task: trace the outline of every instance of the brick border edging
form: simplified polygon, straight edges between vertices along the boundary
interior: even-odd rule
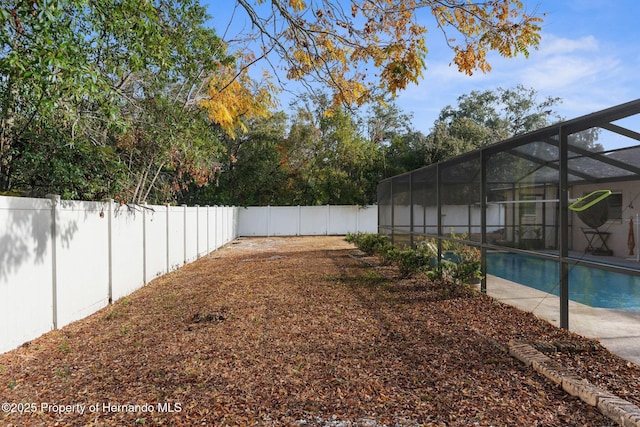
[[[508,346],[510,355],[522,362],[527,366],[532,366],[534,370],[548,379],[555,384],[560,386],[570,395],[578,397],[586,403],[597,408],[603,414],[623,427],[640,427],[640,408],[635,405],[604,390],[573,374],[563,366],[534,348],[530,344],[511,340]]]

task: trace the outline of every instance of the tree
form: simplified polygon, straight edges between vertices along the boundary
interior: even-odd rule
[[[120,164],[126,166],[126,179],[119,196],[124,201],[134,203],[149,201],[163,203],[173,201],[175,195],[187,188],[190,184],[203,185],[213,178],[219,167],[216,160],[222,155],[223,149],[218,135],[211,126],[207,118],[207,113],[197,108],[185,109],[171,98],[159,95],[138,103],[137,121],[132,121],[126,132],[117,136],[116,149],[120,159]]]
[[[272,110],[277,107],[277,102],[274,96],[278,92],[275,86],[267,79],[260,82],[256,81],[249,76],[247,68],[242,66],[240,62],[225,65],[221,64],[209,77],[207,81],[207,96],[199,100],[199,105],[207,110],[211,120],[219,125],[231,138],[236,138],[237,131],[247,132],[246,122],[260,117],[264,118],[270,115]]]
[[[381,176],[385,178],[416,169],[425,165],[426,155],[426,138],[424,134],[413,129],[411,123],[411,115],[403,113],[396,104],[390,101],[383,104],[374,104],[370,110],[369,115],[366,120],[368,138],[377,145],[382,158],[381,171]]]
[[[191,188],[181,201],[204,204],[273,205],[369,204],[375,202],[377,181],[383,176],[380,168],[383,147],[370,140],[361,131],[361,119],[349,111],[338,108],[331,110],[331,103],[328,96],[315,97],[309,95],[300,97],[294,105],[295,113],[290,119],[283,113],[247,121],[247,133],[235,132],[237,137],[223,136],[226,154],[215,182],[200,189]]]
[[[38,2],[12,1],[0,7],[0,163],[0,191],[10,190],[12,186],[13,162],[22,155],[22,149],[29,146],[30,141],[23,139],[28,135],[32,137],[51,127],[71,129],[73,125],[74,106],[76,99],[83,99],[94,94],[100,94],[99,85],[81,53],[84,43],[75,31],[80,23],[68,12],[68,8],[80,8],[84,2],[51,2],[49,7],[39,7]]]
[[[289,204],[293,196],[287,187],[287,170],[282,164],[281,145],[286,138],[286,115],[281,112],[265,117],[255,118],[244,123],[248,131],[233,137],[222,131],[220,138],[225,148],[224,154],[219,157],[221,162],[215,180],[200,188],[192,186],[183,195],[181,202],[214,205],[236,205],[240,206]]]
[[[560,102],[559,98],[547,97],[541,101],[537,101],[537,91],[519,85],[513,89],[498,89],[494,91],[476,91],[460,96],[456,107],[448,106],[442,109],[440,114],[427,138],[428,163],[434,163],[474,149],[547,126],[555,119],[560,120],[559,116],[553,112],[553,107]]]
[[[115,197],[127,202],[166,201],[190,183],[202,184],[214,175],[217,165],[215,158],[223,149],[211,125],[212,120],[224,127],[230,121],[237,123],[240,117],[263,113],[274,104],[263,91],[257,98],[251,80],[242,76],[221,87],[216,82],[236,67],[236,58],[226,52],[226,46],[205,23],[208,17],[197,0],[144,0],[91,2],[87,0],[9,1],[0,6],[0,192],[15,190],[33,195],[54,192],[72,197],[95,198]],[[238,107],[234,111],[211,108],[221,102]]]
[[[421,9],[429,10],[435,18],[436,24],[454,53],[453,61],[461,72],[471,74],[477,70],[486,72],[492,69],[486,58],[487,51],[494,50],[508,58],[520,53],[528,56],[528,49],[538,45],[541,18],[525,13],[521,0],[493,0],[481,2],[462,0],[386,0],[375,2],[367,0],[353,0],[347,9],[342,2],[323,0],[308,3],[303,0],[258,0],[254,6],[247,0],[238,0],[238,4],[249,16],[253,25],[253,39],[259,42],[261,51],[257,56],[268,59],[274,53],[283,64],[288,79],[299,81],[311,88],[315,82],[333,91],[332,105],[362,105],[373,100],[382,100],[406,88],[409,83],[418,81],[424,68],[427,49],[425,42],[426,27],[417,23],[416,14]]]
[[[297,115],[293,117],[289,140],[297,144],[297,150],[289,150],[288,165],[294,165],[302,200],[307,204],[315,205],[328,204],[368,204],[375,201],[377,181],[381,178],[379,167],[381,156],[376,144],[361,134],[358,117],[349,111],[341,108],[333,108],[327,95],[303,97],[298,104]],[[304,145],[299,143],[304,140]]]

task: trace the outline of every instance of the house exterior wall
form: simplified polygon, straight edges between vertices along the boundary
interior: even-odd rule
[[[633,217],[634,223],[638,221],[636,215],[640,214],[640,188],[637,182],[619,182],[607,184],[594,184],[574,186],[571,190],[570,197],[575,198],[581,197],[593,191],[598,190],[607,189],[613,192],[622,194],[622,218],[608,220],[602,227],[599,227],[599,231],[610,233],[607,239],[607,246],[613,251],[613,255],[620,257],[631,256],[630,251],[627,244],[629,231],[629,219]],[[582,229],[582,227],[587,227],[578,217],[575,213],[572,213],[572,228],[573,250],[580,251],[584,251],[587,246],[587,241]],[[637,231],[635,237],[636,243],[636,247],[634,251],[634,256],[637,251],[638,239]]]

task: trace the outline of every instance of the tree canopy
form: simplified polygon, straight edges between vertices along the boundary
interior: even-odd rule
[[[317,83],[331,90],[334,105],[362,105],[373,100],[379,101],[406,88],[409,83],[417,83],[425,67],[427,30],[424,17],[418,20],[418,14],[425,12],[433,16],[435,29],[442,33],[445,42],[453,51],[453,61],[461,73],[471,74],[478,70],[485,72],[492,70],[487,58],[488,51],[495,51],[506,57],[522,54],[528,57],[529,49],[538,47],[541,17],[528,14],[520,0],[497,0],[481,1],[459,0],[384,0],[380,1],[354,0],[347,3],[330,0],[258,0],[253,4],[248,0],[238,0],[238,6],[244,10],[252,22],[252,38],[260,47],[256,56],[268,59],[275,55],[278,61],[272,68],[284,67],[288,79],[299,81],[308,86]]]
[[[241,116],[264,115],[273,105],[272,99],[241,72],[230,87],[218,85],[220,78],[235,74],[236,58],[226,51],[226,44],[206,25],[207,11],[196,0],[114,1],[65,0],[35,1],[9,0],[0,7],[0,192],[23,191],[35,196],[55,191],[67,198],[99,199],[112,196],[127,202],[172,201],[174,193],[192,183],[205,184],[219,167],[216,159],[223,149],[213,125],[231,129]]]
[[[444,106],[430,133],[425,134],[412,128],[411,118],[390,101],[383,105],[373,104],[369,110],[359,114],[348,109],[338,108],[331,114],[326,113],[331,107],[330,95],[303,96],[295,103],[294,113],[288,118],[282,114],[251,121],[248,132],[235,139],[225,137],[226,157],[217,176],[217,181],[200,189],[192,188],[184,194],[182,202],[232,204],[241,206],[266,205],[375,204],[377,183],[382,179],[435,163],[465,152],[549,125],[560,117],[553,111],[560,99],[548,97],[539,100],[535,90],[518,86],[514,88],[470,92],[459,97],[457,106]]]
[[[411,83],[418,81],[425,67],[427,26],[421,13],[429,13],[453,53],[453,61],[461,72],[490,71],[486,55],[490,49],[508,57],[538,46],[541,18],[527,14],[520,0],[469,1],[465,0],[354,0],[348,3],[329,0],[237,0],[236,7],[250,17],[256,51],[234,50],[209,26],[209,17],[199,0],[101,0],[6,0],[0,7],[0,194],[42,195],[55,192],[66,198],[100,199],[115,198],[124,202],[168,202],[214,194],[221,200],[237,203],[368,203],[380,177],[424,164],[428,160],[429,138],[408,128],[408,116],[394,108],[392,98]],[[278,87],[269,77],[254,79],[248,70],[262,57],[271,62],[275,78],[298,81],[311,90],[313,108],[295,107],[289,117],[276,113]],[[352,106],[375,105],[379,102],[368,119],[353,113]],[[228,185],[226,192],[212,191],[215,185]],[[262,195],[258,183],[273,189]]]
[[[459,97],[457,106],[447,106],[442,109],[428,138],[428,163],[434,163],[477,148],[544,127],[561,119],[552,109],[560,102],[560,98],[549,97],[539,100],[537,90],[518,85],[514,88],[507,89],[499,88],[495,90],[474,91]]]

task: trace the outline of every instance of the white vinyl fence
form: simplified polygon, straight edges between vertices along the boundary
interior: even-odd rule
[[[377,206],[369,206],[363,207],[351,206],[322,205],[324,206],[272,206],[239,208],[239,236],[277,236],[344,235],[350,232],[358,232],[377,233],[378,221],[378,213]]]
[[[0,352],[5,352],[52,329],[59,328],[93,313],[111,302],[129,294],[153,279],[211,252],[237,237],[238,207],[137,206],[133,208],[113,202],[66,201],[54,196],[50,199],[17,198],[0,196]]]
[[[343,235],[350,231],[377,232],[377,208],[345,206],[279,207],[255,207],[245,208],[210,206],[200,207],[150,205],[130,207],[112,202],[67,201],[54,196],[48,199],[21,198],[0,196],[0,353],[5,352],[47,332],[83,318],[138,289],[151,280],[213,251],[239,236],[334,235]]]

